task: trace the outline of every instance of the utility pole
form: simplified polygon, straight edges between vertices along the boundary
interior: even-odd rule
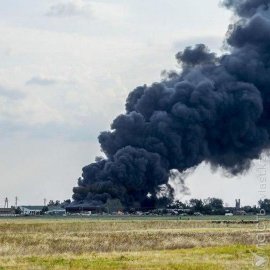
[[[18,197],[16,195],[15,200],[15,206],[17,209],[18,205]]]
[[[47,203],[47,199],[45,198],[44,198],[44,205],[45,207]]]
[[[6,196],[5,201],[5,203],[4,208],[8,208],[8,198]]]

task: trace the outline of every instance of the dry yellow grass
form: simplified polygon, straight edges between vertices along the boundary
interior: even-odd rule
[[[258,231],[255,224],[216,224],[209,221],[146,220],[93,220],[89,219],[75,220],[70,219],[48,220],[19,219],[17,220],[0,220],[0,269],[252,269],[252,252],[256,252],[254,245]],[[270,237],[270,229],[264,232],[269,243]],[[263,249],[268,254],[270,250],[268,246]]]

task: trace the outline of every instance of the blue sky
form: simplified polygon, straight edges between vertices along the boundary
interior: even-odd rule
[[[129,92],[138,85],[147,84],[160,80],[161,70],[179,69],[173,56],[186,46],[204,42],[214,51],[221,53],[223,39],[231,18],[231,13],[220,7],[217,0],[200,1],[194,0],[149,0],[145,1],[129,0],[41,0],[0,0],[0,6],[0,153],[0,205],[4,204],[4,197],[9,196],[11,203],[17,195],[20,204],[33,203],[42,203],[44,198],[61,200],[72,197],[72,189],[81,173],[81,168],[92,161],[100,153],[97,137],[100,131],[108,130],[114,117],[124,111],[125,98]],[[187,181],[192,197],[205,198],[216,195],[232,205],[235,198],[242,198],[243,202],[253,204],[258,200],[260,186],[255,172],[256,164],[249,174],[236,179],[228,179],[220,172],[213,173],[207,165],[203,165],[188,177]]]

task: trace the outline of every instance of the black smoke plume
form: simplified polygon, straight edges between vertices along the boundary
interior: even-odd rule
[[[194,168],[204,161],[215,167],[220,167],[231,174],[237,174],[248,170],[253,160],[259,158],[263,151],[267,150],[270,145],[269,137],[270,131],[270,19],[269,0],[225,0],[222,4],[232,10],[237,17],[237,21],[229,27],[226,40],[228,50],[226,54],[219,56],[209,51],[205,45],[201,44],[188,48],[176,55],[177,61],[182,65],[181,73],[171,72],[162,82],[138,87],[129,94],[126,103],[126,113],[119,116],[114,120],[111,126],[111,131],[100,133],[99,140],[103,151],[106,155],[106,159],[97,159],[96,162],[83,168],[83,174],[74,190],[73,199],[77,202],[88,203],[92,205],[105,205],[108,201],[118,199],[124,207],[135,207],[155,206],[161,203],[166,203],[173,199],[174,191],[169,182],[170,176],[175,177],[177,171],[181,174],[190,168]]]

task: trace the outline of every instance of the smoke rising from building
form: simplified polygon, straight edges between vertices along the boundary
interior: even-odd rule
[[[78,186],[74,188],[73,200],[77,203],[87,203],[93,205],[105,205],[108,201],[118,199],[125,207],[141,207],[154,206],[171,201],[174,195],[174,191],[169,182],[170,177],[177,179],[176,173],[181,174],[203,162],[209,163],[214,167],[221,167],[229,173],[234,175],[249,170],[252,160],[259,158],[261,154],[269,148],[270,120],[270,12],[269,8],[270,0],[226,0],[222,4],[233,11],[237,17],[237,21],[229,27],[226,39],[228,53],[219,57],[202,44],[187,48],[175,56],[182,67],[181,73],[170,72],[163,81],[147,86],[139,86],[129,94],[126,103],[126,113],[119,116],[112,123],[111,130],[100,134],[99,141],[107,159],[98,158],[96,162],[84,167],[82,176],[78,182]]]

